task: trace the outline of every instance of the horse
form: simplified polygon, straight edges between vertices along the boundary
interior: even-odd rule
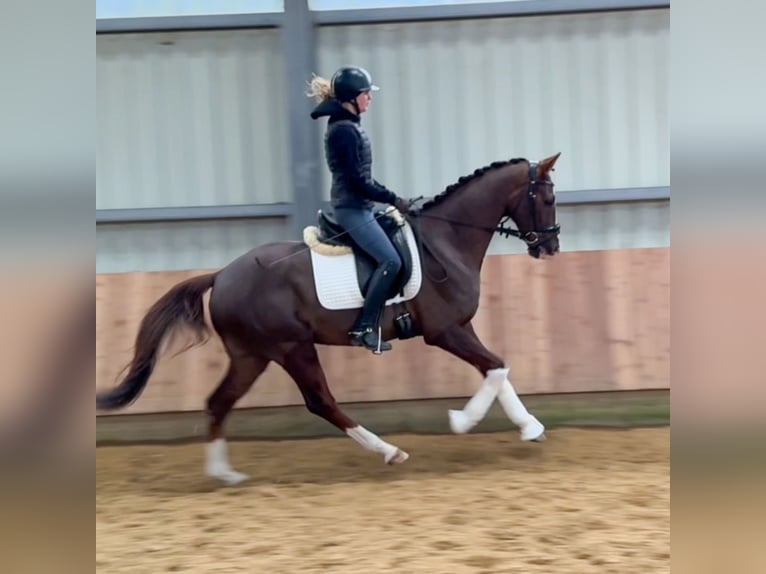
[[[312,251],[305,241],[280,241],[257,246],[216,271],[181,281],[156,300],[143,317],[136,336],[132,360],[124,367],[127,372],[113,389],[97,394],[97,409],[110,410],[124,407],[136,400],[149,380],[164,343],[175,328],[184,327],[197,337],[187,348],[203,343],[211,334],[204,317],[203,294],[211,290],[208,308],[212,326],[222,342],[229,360],[228,370],[207,399],[205,412],[209,418],[205,466],[206,474],[231,486],[249,478],[230,467],[223,424],[237,401],[245,395],[272,361],[281,366],[296,383],[309,412],[329,422],[369,451],[382,455],[385,464],[401,464],[410,454],[384,440],[345,414],[331,393],[315,345],[349,346],[349,332],[359,307],[334,309],[320,303],[312,270]],[[504,360],[485,347],[470,323],[479,307],[481,266],[494,233],[525,241],[528,255],[543,259],[558,253],[560,227],[556,219],[554,185],[550,174],[561,152],[537,162],[521,158],[493,162],[467,175],[405,214],[397,227],[407,226],[416,241],[408,254],[399,244],[400,253],[419,261],[422,271],[416,294],[402,297],[403,276],[380,315],[380,332],[384,340],[421,337],[426,344],[437,347],[472,365],[483,376],[482,384],[461,410],[448,410],[450,429],[457,434],[468,433],[482,418],[496,398],[525,441],[544,441],[545,426],[525,408],[508,378],[509,370]],[[361,270],[363,258],[350,241],[343,242],[325,230],[323,246],[349,249]],[[319,210],[320,220],[329,225],[333,221]],[[363,292],[361,271],[357,288]]]

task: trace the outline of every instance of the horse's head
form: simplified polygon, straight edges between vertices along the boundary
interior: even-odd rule
[[[538,259],[541,255],[553,255],[559,251],[559,228],[556,217],[555,195],[553,189],[554,184],[549,175],[560,154],[559,153],[543,160],[536,164],[531,162],[528,177],[528,182],[522,188],[516,187],[509,196],[505,214],[517,224],[520,234],[520,238],[526,242],[529,255]]]

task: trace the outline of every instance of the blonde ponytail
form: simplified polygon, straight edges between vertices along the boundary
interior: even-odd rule
[[[329,80],[318,75],[314,74],[311,81],[309,83],[309,87],[310,91],[306,94],[309,97],[313,97],[318,103],[333,98],[332,87]]]

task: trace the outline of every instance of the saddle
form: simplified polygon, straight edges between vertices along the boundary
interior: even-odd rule
[[[333,213],[324,211],[320,209],[318,213],[318,241],[329,246],[350,248],[354,254],[358,282],[361,293],[366,298],[369,281],[377,265],[374,259],[368,255],[360,248],[338,223]],[[397,210],[390,209],[386,211],[376,211],[375,217],[393,244],[401,259],[402,263],[401,269],[392,285],[391,290],[387,298],[392,298],[398,295],[403,295],[403,290],[410,278],[413,266],[412,256],[403,229],[405,222]]]

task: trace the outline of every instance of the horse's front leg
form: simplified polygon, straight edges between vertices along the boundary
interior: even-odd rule
[[[478,338],[471,324],[455,325],[435,338],[425,340],[428,344],[440,347],[477,368],[484,377],[484,381],[476,393],[471,397],[462,410],[449,410],[450,425],[453,432],[460,434],[467,433],[484,418],[496,397],[510,420],[521,429],[521,438],[526,441],[533,440],[541,441],[545,438],[544,434],[545,428],[534,416],[529,413],[516,393],[508,378],[509,370],[501,359],[488,350]]]
[[[312,413],[323,418],[349,436],[366,449],[382,455],[386,464],[401,464],[409,458],[409,454],[394,445],[388,443],[375,434],[348,417],[340,408],[330,390],[318,357],[315,346],[310,342],[297,345],[279,362],[296,383],[304,399],[307,409]]]

